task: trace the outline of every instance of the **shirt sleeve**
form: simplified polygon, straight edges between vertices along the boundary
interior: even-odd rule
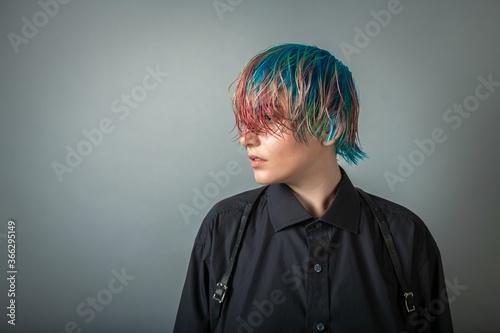
[[[207,221],[204,220],[196,238],[195,242],[191,255],[186,278],[180,301],[173,333],[191,333],[195,332],[203,333],[211,331],[210,324],[210,315],[208,302],[209,298],[209,276],[207,264],[208,256],[207,251],[209,239]]]
[[[410,324],[416,329],[415,332],[424,333],[436,332],[443,333],[453,333],[453,328],[445,279],[442,265],[441,256],[438,248],[433,239],[430,247],[427,251],[427,261],[420,267],[419,272],[420,290],[422,301],[417,309],[410,316]]]

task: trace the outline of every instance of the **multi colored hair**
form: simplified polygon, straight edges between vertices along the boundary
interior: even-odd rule
[[[297,44],[282,44],[268,49],[258,54],[249,61],[237,79],[232,104],[236,119],[236,127],[240,135],[246,131],[277,133],[270,126],[271,121],[292,131],[297,141],[307,143],[309,138],[314,137],[328,142],[336,137],[335,147],[336,153],[341,156],[350,164],[366,157],[365,153],[360,149],[357,128],[359,109],[359,100],[355,84],[350,71],[344,64],[328,52],[317,47]]]

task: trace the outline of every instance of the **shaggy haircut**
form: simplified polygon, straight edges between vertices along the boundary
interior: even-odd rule
[[[278,128],[286,128],[292,132],[296,140],[307,144],[308,138],[314,137],[326,141],[335,140],[335,152],[349,163],[357,164],[358,159],[363,159],[367,156],[360,148],[357,130],[359,109],[358,93],[351,73],[347,67],[327,51],[311,46],[296,44],[282,44],[268,49],[258,54],[249,61],[235,82],[235,90],[231,99],[236,121],[235,127],[240,135],[246,131],[280,134],[271,128],[271,124],[279,124]]]

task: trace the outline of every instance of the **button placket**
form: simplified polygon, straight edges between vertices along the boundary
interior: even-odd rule
[[[326,228],[327,224],[321,221],[317,220],[306,226],[308,249],[308,257],[309,265],[306,277],[306,304],[307,312],[306,316],[307,320],[308,332],[312,333],[317,332],[328,332],[327,326],[324,324],[328,322],[330,316],[329,311],[329,285],[328,283],[329,277],[327,273],[328,269],[328,261],[331,253],[325,244],[330,244],[332,235],[330,228]]]

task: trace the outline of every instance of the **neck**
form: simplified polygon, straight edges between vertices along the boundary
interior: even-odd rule
[[[309,178],[305,183],[292,185],[288,184],[296,197],[310,214],[316,217],[322,216],[326,211],[334,200],[342,175],[339,167],[335,160],[334,165],[331,165],[325,172],[317,174],[313,178]]]

